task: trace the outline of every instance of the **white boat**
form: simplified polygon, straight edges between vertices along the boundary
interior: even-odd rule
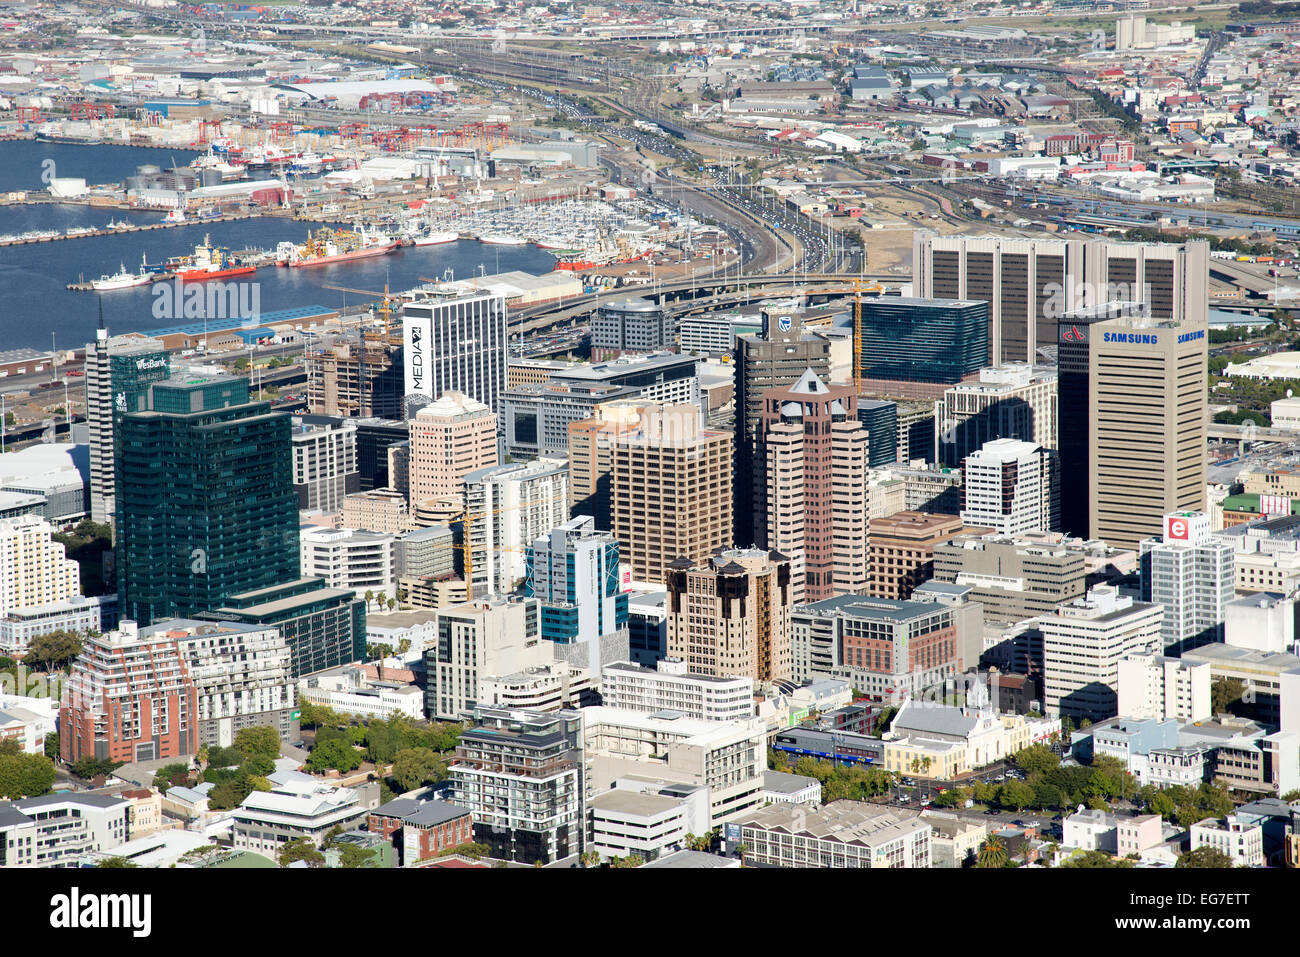
[[[478,238],[481,243],[495,245],[522,246],[528,243],[525,239],[517,236],[501,233],[482,234]]]
[[[174,208],[168,212],[164,220],[165,223],[185,223],[186,219],[184,211],[179,208]]]
[[[425,246],[442,244],[454,242],[459,239],[459,234],[454,231],[442,231],[432,230],[428,232],[416,234],[413,239],[414,246]]]
[[[149,284],[153,277],[146,271],[136,274],[127,271],[122,263],[119,272],[111,276],[105,275],[96,280],[92,280],[90,284],[92,288],[97,291],[113,290]],[[142,259],[142,270],[144,264]]]

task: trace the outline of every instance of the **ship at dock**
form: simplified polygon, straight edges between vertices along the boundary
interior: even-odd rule
[[[353,230],[341,230],[323,227],[308,233],[307,242],[300,244],[284,242],[277,247],[276,259],[279,265],[293,267],[318,266],[384,255],[401,248],[401,240],[381,233],[370,233],[363,227]]]
[[[181,282],[199,282],[215,280],[254,273],[257,266],[244,263],[229,254],[225,248],[211,245],[209,236],[205,235],[203,243],[196,246],[193,254],[168,260],[164,271],[174,274]]]
[[[140,273],[133,273],[126,270],[124,264],[120,265],[119,273],[111,275],[104,275],[99,278],[90,281],[89,288],[95,291],[109,291],[150,284],[153,280],[153,276],[147,269],[142,258],[142,269]]]

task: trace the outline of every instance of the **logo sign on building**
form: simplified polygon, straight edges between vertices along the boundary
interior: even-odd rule
[[[1186,541],[1189,537],[1189,529],[1187,517],[1172,515],[1166,517],[1166,523],[1165,536],[1166,540],[1175,541]]]
[[[1260,512],[1266,516],[1289,516],[1291,512],[1291,499],[1285,496],[1270,494],[1260,494]]]
[[[1088,341],[1087,332],[1087,325],[1072,324],[1061,324],[1059,327],[1059,341],[1067,343],[1084,343]]]
[[[783,315],[778,318],[778,327],[781,332],[789,332],[792,325],[792,317],[788,315]]]

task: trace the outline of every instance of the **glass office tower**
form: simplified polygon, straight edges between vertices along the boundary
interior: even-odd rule
[[[229,596],[299,578],[298,516],[292,483],[290,416],[272,412],[269,402],[250,401],[247,380],[235,377],[186,374],[151,385],[146,409],[121,416],[115,454],[118,593],[122,617],[145,625],[165,617],[184,617],[220,607]]]

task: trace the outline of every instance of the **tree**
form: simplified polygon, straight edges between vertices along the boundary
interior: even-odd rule
[[[1091,850],[1074,856],[1060,866],[1067,868],[1130,868],[1134,866],[1134,861],[1124,858],[1118,858],[1099,850]]]
[[[316,745],[304,766],[312,773],[320,773],[330,769],[336,769],[344,773],[354,770],[360,766],[362,757],[354,748],[340,740],[334,739]]]
[[[82,651],[82,640],[79,635],[63,630],[58,630],[48,634],[37,636],[31,639],[24,661],[39,666],[45,671],[67,667]]]
[[[99,596],[114,591],[115,583],[106,579],[104,568],[104,554],[112,549],[112,531],[110,526],[85,519],[76,525],[71,532],[60,532],[53,534],[52,540],[64,544],[66,557],[77,562],[79,566],[82,593],[88,596]]]
[[[52,787],[55,779],[54,763],[43,755],[34,755],[21,753],[0,753],[0,797],[11,799],[40,796],[48,793]]]
[[[1213,682],[1211,686],[1212,710],[1214,714],[1228,713],[1232,710],[1233,706],[1240,702],[1245,690],[1244,682],[1238,679],[1228,678],[1222,678]]]
[[[1009,856],[1004,842],[996,836],[990,836],[980,846],[974,866],[981,868],[1001,868],[1006,867],[1009,861]]]
[[[1026,775],[1039,774],[1045,774],[1055,770],[1060,764],[1060,758],[1044,745],[1036,744],[1018,751],[1013,755],[1012,760]]]
[[[105,858],[95,865],[98,868],[139,868],[137,864],[119,856],[115,856]]]
[[[275,773],[275,763],[263,755],[252,755],[239,767],[240,773],[254,776],[265,777]]]
[[[289,841],[280,848],[279,861],[281,867],[287,867],[295,861],[305,861],[309,867],[322,867],[326,864],[324,856],[307,837],[300,837]]]
[[[189,774],[189,768],[186,764],[179,762],[174,762],[160,768],[154,773],[153,786],[164,793],[173,786],[183,786],[188,782]]]
[[[125,763],[98,759],[91,757],[85,757],[68,765],[69,770],[75,775],[88,780],[103,775],[107,776]]]
[[[1030,806],[1034,802],[1035,793],[1033,787],[1023,781],[1013,780],[1001,785],[998,789],[998,802],[1001,806],[1012,808],[1018,811]]]
[[[233,747],[246,759],[256,755],[262,756],[273,762],[281,756],[281,740],[277,730],[269,726],[257,726],[240,729],[236,734]]]
[[[1199,869],[1204,868],[1233,868],[1234,865],[1231,858],[1226,854],[1213,847],[1206,845],[1180,854],[1175,866],[1179,868]]]
[[[60,738],[58,732],[51,732],[46,735],[44,741],[44,755],[52,760],[57,760],[61,754],[60,745]]]
[[[410,791],[425,784],[434,783],[443,779],[446,774],[446,766],[433,750],[426,748],[411,748],[398,751],[394,759],[392,774],[403,791]]]
[[[1280,799],[1287,803],[1292,803],[1300,800],[1300,789],[1292,790],[1282,795]]]
[[[207,757],[209,768],[221,768],[236,767],[243,762],[244,756],[238,749],[231,747],[214,746],[209,748]]]

